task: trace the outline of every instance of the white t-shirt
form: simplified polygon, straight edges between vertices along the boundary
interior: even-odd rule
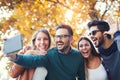
[[[88,80],[107,80],[107,71],[106,73],[105,69],[102,64],[97,68],[95,69],[88,69]]]
[[[46,77],[48,72],[47,73],[47,69],[44,67],[37,67],[35,70],[33,77],[33,79],[31,80],[45,80]]]

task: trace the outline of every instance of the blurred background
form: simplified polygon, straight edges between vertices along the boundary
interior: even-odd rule
[[[9,75],[9,69],[12,64],[4,57],[2,51],[1,52],[3,45],[3,38],[6,37],[8,38],[20,33],[23,35],[23,39],[24,45],[27,45],[30,40],[31,35],[32,37],[33,32],[41,28],[46,28],[50,32],[52,39],[52,46],[54,46],[54,39],[55,29],[58,24],[62,23],[70,25],[73,28],[74,32],[74,40],[72,44],[73,48],[77,46],[77,41],[81,36],[86,35],[87,35],[88,30],[87,27],[87,23],[90,21],[95,19],[108,21],[110,25],[111,29],[110,33],[111,33],[112,35],[115,30],[114,26],[118,26],[119,30],[120,28],[120,0],[0,0],[0,80],[13,80]]]

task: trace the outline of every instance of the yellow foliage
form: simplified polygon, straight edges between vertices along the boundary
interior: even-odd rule
[[[9,29],[9,26],[13,27],[15,29],[19,30],[19,32],[23,34],[24,38],[28,40],[25,40],[25,43],[26,45],[32,35],[34,31],[35,31],[41,28],[46,28],[50,31],[52,38],[55,33],[55,29],[56,25],[63,23],[72,26],[73,30],[74,30],[74,34],[75,40],[78,40],[80,36],[84,34],[85,31],[84,28],[80,28],[82,27],[86,27],[88,25],[84,24],[84,26],[79,26],[79,24],[83,24],[82,23],[87,21],[95,17],[95,16],[100,17],[100,12],[99,10],[91,9],[91,5],[94,9],[95,4],[97,0],[88,0],[90,1],[82,0],[36,0],[34,1],[30,1],[26,2],[22,1],[14,7],[14,11],[12,16],[10,17],[9,21],[6,20],[5,24],[2,26],[6,26],[8,27],[0,28],[2,32],[4,32]],[[75,41],[71,44],[75,47],[76,47],[77,42]],[[78,34],[77,30],[80,30]]]

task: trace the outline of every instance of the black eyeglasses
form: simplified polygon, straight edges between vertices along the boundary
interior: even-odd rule
[[[88,34],[90,35],[94,35],[101,30],[95,30],[93,31],[92,31]]]
[[[70,37],[70,35],[55,35],[55,38],[58,39],[58,38],[63,39],[63,38]]]

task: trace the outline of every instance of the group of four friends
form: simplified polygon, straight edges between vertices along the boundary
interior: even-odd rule
[[[27,46],[21,50],[20,49],[19,54],[11,54],[5,55],[15,64],[11,67],[10,71],[10,75],[18,80],[75,80],[77,77],[77,80],[120,80],[120,35],[120,31],[116,31],[115,35],[114,33],[114,38],[112,38],[110,34],[106,33],[110,30],[110,28],[109,24],[105,21],[94,20],[88,23],[88,27],[90,32],[89,35],[91,39],[90,39],[86,37],[80,37],[79,41],[78,42],[78,50],[75,49],[71,47],[71,43],[73,39],[73,34],[74,34],[72,29],[71,26],[63,24],[58,25],[56,29],[55,39],[56,47],[50,48],[51,42],[51,40],[49,32],[45,29],[41,29],[37,31],[33,35],[31,42],[32,44],[31,46]],[[96,51],[95,47],[97,47],[99,51]]]

